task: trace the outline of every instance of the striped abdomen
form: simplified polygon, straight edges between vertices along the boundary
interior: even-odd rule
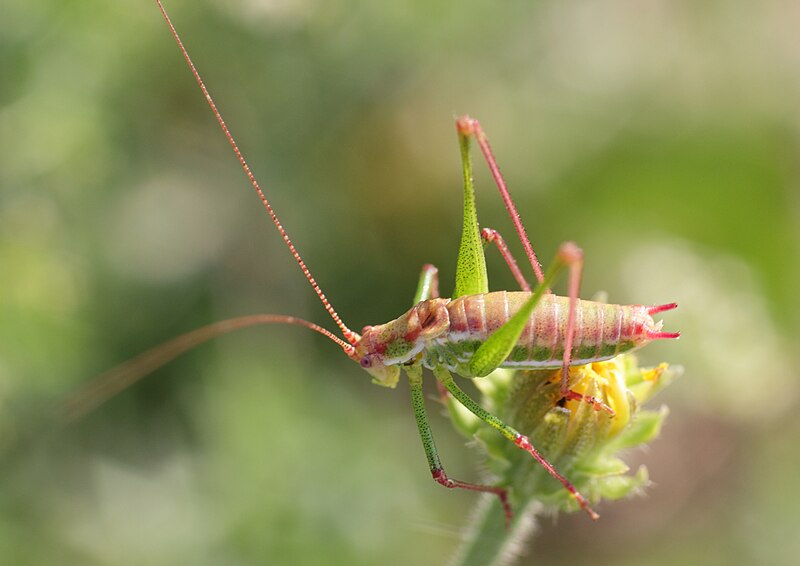
[[[578,365],[605,360],[643,345],[650,340],[649,334],[659,329],[647,311],[647,307],[606,304],[578,299],[575,330],[572,346],[571,365]],[[450,320],[449,331],[436,338],[437,345],[462,363],[468,362],[475,350],[496,330],[518,311],[531,293],[500,291],[486,294],[466,296],[450,301],[447,306]],[[501,367],[516,368],[556,368],[562,366],[569,305],[569,298],[548,294],[543,297],[533,312],[516,346]]]

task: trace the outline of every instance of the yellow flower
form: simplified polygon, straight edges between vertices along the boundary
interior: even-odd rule
[[[621,450],[646,443],[657,435],[667,412],[666,407],[656,411],[641,410],[642,405],[679,373],[662,364],[654,368],[639,369],[635,356],[628,354],[606,361],[570,368],[569,383],[572,390],[583,395],[592,396],[609,406],[616,414],[596,410],[590,403],[572,400],[564,402],[560,393],[561,371],[518,371],[498,370],[486,378],[473,381],[482,394],[482,403],[487,409],[530,438],[532,442],[554,466],[594,503],[602,499],[616,499],[626,496],[648,482],[644,467],[630,475],[628,466],[615,455]],[[575,500],[534,461],[491,429],[464,412],[451,400],[448,405],[452,422],[464,435],[478,440],[487,454],[487,466],[496,477],[496,484],[508,486],[518,505],[537,500],[556,508],[576,509]]]

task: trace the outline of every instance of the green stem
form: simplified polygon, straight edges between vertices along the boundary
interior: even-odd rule
[[[513,564],[521,551],[526,548],[526,543],[535,530],[535,515],[541,507],[537,502],[529,502],[526,506],[518,508],[509,528],[506,528],[502,506],[497,499],[483,497],[478,505],[468,527],[464,541],[452,563],[455,566],[471,566],[506,565]]]

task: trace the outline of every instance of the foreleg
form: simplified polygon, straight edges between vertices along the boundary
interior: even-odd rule
[[[425,264],[422,269],[416,292],[414,298],[414,305],[420,302],[426,300],[439,297],[438,268],[431,264]]]
[[[412,403],[418,428],[433,479],[442,486],[452,489],[458,488],[467,490],[494,494],[500,499],[506,518],[506,523],[509,524],[513,515],[508,499],[507,489],[499,487],[470,483],[454,479],[448,477],[443,467],[433,438],[424,403],[424,395],[422,387],[422,365],[413,365],[406,368],[410,384]]]

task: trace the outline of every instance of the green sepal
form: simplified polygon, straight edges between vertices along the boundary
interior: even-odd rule
[[[616,451],[644,444],[656,438],[660,433],[664,421],[669,412],[667,406],[663,406],[657,411],[639,411],[628,426],[620,433],[618,437],[612,440],[609,447],[610,450]]]
[[[645,486],[649,483],[649,475],[646,467],[640,466],[634,476],[624,475],[619,475],[602,478],[596,481],[592,489],[592,494],[602,498],[612,500],[620,499],[628,496],[636,490]]]
[[[627,375],[631,377],[626,382],[628,389],[634,396],[638,403],[642,404],[646,402],[684,372],[682,366],[673,366],[665,367],[663,365],[655,368],[644,369],[640,371],[629,371]],[[656,379],[645,379],[644,376],[649,372],[658,372]],[[626,365],[632,363],[629,359]]]
[[[489,458],[486,463],[490,466],[493,472],[499,474],[511,464],[507,447],[509,441],[499,434],[493,429],[481,426],[475,433],[472,438],[481,444]]]
[[[625,462],[618,458],[614,457],[602,457],[590,462],[582,463],[576,467],[576,471],[587,475],[603,477],[613,475],[625,474],[630,468]]]
[[[482,421],[456,400],[452,396],[448,396],[445,404],[451,421],[456,430],[464,436],[470,439],[482,428]]]
[[[541,423],[533,432],[530,438],[535,438],[535,445],[540,452],[551,462],[557,460],[564,450],[565,445],[568,434],[570,415],[569,411],[560,407],[556,407],[548,412],[543,418]],[[539,465],[534,461],[525,459],[529,465],[536,469]]]

